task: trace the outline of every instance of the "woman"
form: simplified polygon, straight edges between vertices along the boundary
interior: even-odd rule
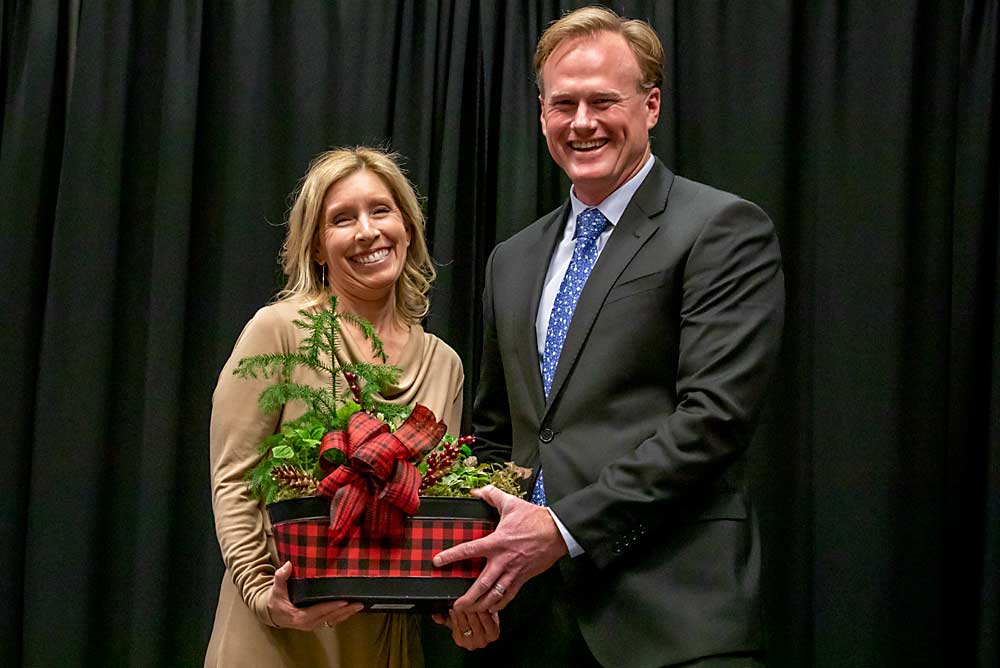
[[[216,530],[226,567],[213,630],[205,661],[205,666],[341,666],[353,668],[423,666],[417,617],[408,614],[356,614],[362,605],[335,601],[299,609],[288,601],[287,586],[292,564],[277,565],[266,509],[248,495],[244,475],[259,460],[258,443],[282,424],[301,415],[305,406],[288,404],[279,414],[262,414],[256,400],[267,382],[236,378],[232,373],[240,358],[260,353],[298,350],[304,331],[293,324],[299,310],[325,306],[331,293],[338,296],[338,311],[355,313],[373,323],[389,361],[403,370],[396,386],[383,390],[383,401],[426,405],[455,433],[461,426],[463,371],[458,354],[436,337],[423,331],[419,323],[428,310],[427,293],[435,274],[425,242],[423,217],[414,190],[390,154],[367,148],[330,150],[313,160],[290,212],[282,259],[287,282],[277,301],[259,310],[242,332],[220,376],[214,395],[211,428],[211,466]],[[499,630],[495,616],[465,617],[452,612],[448,622],[455,644],[472,650],[496,638]],[[344,334],[338,354],[340,361],[375,361],[368,341],[344,320]],[[292,380],[322,386],[328,381],[309,369],[296,369]]]

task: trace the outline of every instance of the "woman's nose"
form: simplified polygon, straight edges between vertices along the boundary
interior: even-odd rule
[[[367,215],[362,215],[359,219],[355,237],[359,240],[369,240],[374,239],[380,236],[380,231],[371,218]]]

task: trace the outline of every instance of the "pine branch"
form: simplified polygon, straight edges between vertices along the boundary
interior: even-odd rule
[[[326,391],[297,383],[291,382],[281,382],[265,388],[261,393],[258,402],[260,409],[264,412],[268,413],[276,411],[289,402],[295,400],[303,401],[311,411],[325,417],[332,417],[336,412],[336,401],[331,399]]]
[[[364,338],[370,341],[373,354],[380,360],[382,364],[386,364],[388,358],[384,351],[382,342],[375,331],[374,327],[369,321],[354,314],[346,313],[340,316],[357,326],[361,331]]]
[[[297,352],[288,353],[265,353],[242,358],[239,362],[234,372],[238,377],[256,379],[260,377],[267,379],[273,377],[288,377],[295,366],[302,366],[322,372],[330,372],[329,368],[315,357]]]
[[[412,406],[397,404],[392,404],[385,402],[376,402],[371,412],[377,417],[394,428],[403,422],[409,416],[412,411]]]
[[[402,370],[395,366],[374,364],[365,362],[353,362],[341,366],[341,373],[353,373],[358,379],[363,379],[364,383],[355,381],[358,388],[357,396],[363,409],[370,412],[375,412],[374,408],[377,402],[375,397],[383,389],[396,383]],[[343,397],[354,396],[353,391],[349,390],[341,395]]]

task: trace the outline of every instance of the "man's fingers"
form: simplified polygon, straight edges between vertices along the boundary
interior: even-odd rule
[[[500,512],[502,518],[504,514],[512,509],[512,507],[518,503],[526,503],[522,499],[507,493],[492,485],[488,485],[481,488],[473,489],[470,493],[493,506]]]
[[[463,611],[481,608],[484,613],[490,593],[493,589],[493,585],[503,572],[503,565],[494,563],[491,559],[486,566],[464,595],[455,601],[454,607]]]
[[[503,501],[503,492],[491,484],[483,487],[473,489],[469,492],[474,496],[485,501],[496,508],[499,509]]]
[[[433,557],[433,562],[434,566],[439,567],[467,559],[487,557],[490,544],[489,536],[477,539],[456,545],[444,550]]]
[[[512,601],[520,589],[520,585],[518,581],[502,575],[492,586],[490,590],[483,600],[486,604],[486,612],[494,614],[503,609]]]

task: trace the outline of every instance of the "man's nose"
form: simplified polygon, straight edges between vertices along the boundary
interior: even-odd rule
[[[594,117],[593,112],[585,102],[580,102],[577,106],[575,114],[572,121],[572,129],[579,131],[593,130],[594,126]]]

